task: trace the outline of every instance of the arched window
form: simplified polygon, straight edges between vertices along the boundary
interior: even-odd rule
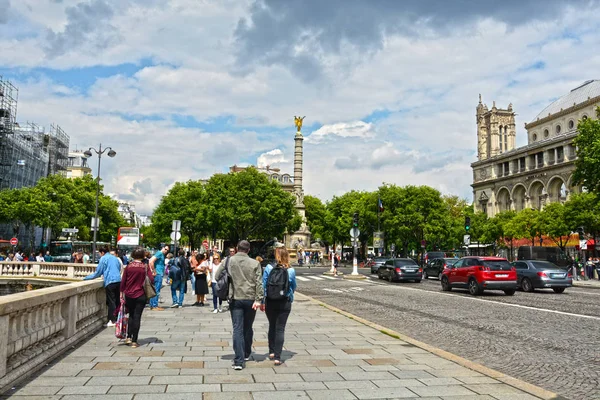
[[[555,130],[557,134],[560,134],[561,130],[561,126],[559,123],[557,126],[556,124]]]
[[[574,127],[574,122],[573,120],[569,120],[568,125],[568,127],[571,131]]]
[[[548,129],[544,129],[543,134],[544,132],[544,138],[547,138],[549,135],[549,131]]]

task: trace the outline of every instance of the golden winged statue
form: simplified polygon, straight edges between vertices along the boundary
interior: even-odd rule
[[[297,131],[300,132],[302,127],[304,116],[300,118],[301,117],[294,116],[295,124],[296,128],[297,126]]]

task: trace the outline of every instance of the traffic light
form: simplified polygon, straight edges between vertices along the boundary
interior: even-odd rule
[[[358,227],[359,223],[359,213],[357,212],[355,212],[353,218],[353,227],[359,228]]]
[[[468,232],[470,229],[470,225],[471,221],[469,216],[465,216],[465,230]]]

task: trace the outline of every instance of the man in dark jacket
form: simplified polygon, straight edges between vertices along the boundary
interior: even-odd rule
[[[170,268],[169,277],[172,280],[171,289],[173,304],[171,308],[183,307],[184,294],[187,292],[187,279],[188,281],[191,266],[185,254],[185,250],[181,249],[178,252],[178,256]],[[177,295],[177,291],[179,291],[179,295]]]

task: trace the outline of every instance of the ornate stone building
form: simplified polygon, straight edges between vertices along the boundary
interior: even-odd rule
[[[592,80],[584,83],[544,108],[531,122],[525,124],[528,140],[528,145],[515,149],[515,114],[510,103],[507,109],[498,109],[494,103],[491,109],[481,102],[481,95],[476,111],[478,150],[478,161],[471,164],[473,171],[474,210],[486,212],[490,217],[507,210],[519,211],[525,208],[541,209],[549,202],[565,202],[571,193],[579,192],[581,188],[573,184],[572,177],[576,155],[573,139],[577,134],[577,124],[580,119],[595,118],[595,109],[600,103],[600,80]]]

